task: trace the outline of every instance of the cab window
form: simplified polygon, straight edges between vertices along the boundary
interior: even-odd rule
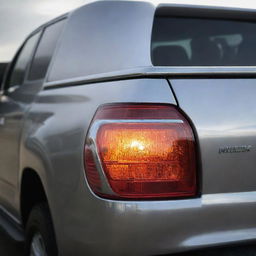
[[[20,86],[23,84],[28,66],[32,57],[33,53],[40,36],[40,31],[32,36],[28,39],[27,40],[15,59],[14,63],[12,66],[10,73],[9,78],[7,82],[6,89],[12,87]]]

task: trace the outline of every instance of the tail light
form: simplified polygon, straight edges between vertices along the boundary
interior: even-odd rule
[[[196,164],[195,141],[193,132],[188,122],[182,114],[174,106],[166,105],[142,104],[111,104],[104,105],[98,109],[93,120],[88,136],[85,147],[85,169],[88,182],[91,188],[97,195],[107,198],[132,199],[154,199],[173,198],[194,196],[196,192]]]

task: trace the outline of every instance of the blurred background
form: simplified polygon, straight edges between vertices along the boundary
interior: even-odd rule
[[[4,71],[7,65],[12,59],[19,46],[20,46],[28,34],[41,25],[46,22],[58,16],[78,7],[82,5],[90,2],[90,0],[21,0],[0,0],[0,84],[2,79]]]
[[[0,62],[9,62],[12,58],[15,52],[27,35],[39,26],[55,17],[65,13],[90,1],[87,0],[23,0],[0,0]]]

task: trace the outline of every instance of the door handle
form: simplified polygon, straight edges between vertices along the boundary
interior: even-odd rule
[[[0,126],[3,126],[5,123],[5,118],[4,117],[0,117]]]

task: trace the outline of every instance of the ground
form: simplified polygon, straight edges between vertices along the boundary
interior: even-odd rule
[[[229,248],[219,249],[208,251],[204,251],[197,253],[180,254],[175,256],[256,256],[256,245],[251,245],[249,246],[244,246]],[[23,256],[23,250],[21,245],[15,243],[11,240],[0,230],[0,256]]]

